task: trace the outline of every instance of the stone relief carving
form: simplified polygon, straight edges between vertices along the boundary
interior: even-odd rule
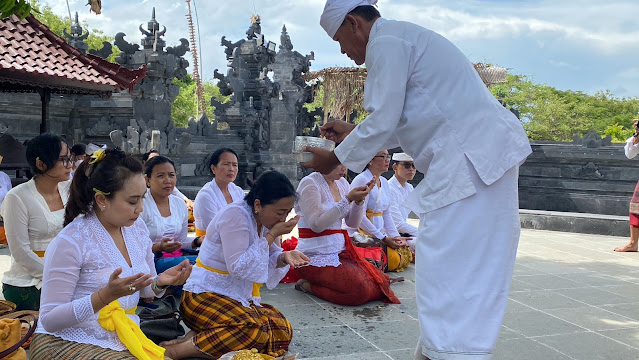
[[[598,148],[604,146],[612,146],[612,139],[610,134],[603,138],[596,134],[594,130],[592,130],[582,138],[576,134],[573,137],[573,143],[575,144],[584,146],[588,148]]]

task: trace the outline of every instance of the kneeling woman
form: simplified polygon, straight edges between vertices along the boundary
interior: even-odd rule
[[[163,156],[156,156],[145,162],[145,172],[148,189],[144,198],[144,210],[140,216],[147,226],[152,243],[152,251],[157,254],[156,269],[159,272],[176,265],[186,259],[194,263],[196,257],[192,242],[188,241],[187,233],[188,219],[188,212],[186,203],[173,193],[176,185],[177,178],[174,164],[172,160]],[[193,251],[190,253],[183,253],[181,249]]]
[[[148,230],[139,216],[143,209],[143,199],[146,189],[141,162],[119,150],[98,150],[91,158],[80,165],[72,181],[70,196],[65,212],[65,227],[48,247],[45,257],[40,319],[31,347],[30,360],[51,359],[164,359],[164,350],[145,337],[138,326],[139,319],[134,313],[140,297],[160,296],[168,285],[182,285],[191,273],[191,265],[186,261],[156,276]]]
[[[286,221],[287,216],[294,206],[296,192],[289,180],[280,173],[270,170],[261,176],[243,201],[234,202],[220,211],[209,225],[192,275],[184,286],[181,307],[184,322],[191,330],[183,340],[164,343],[168,356],[174,359],[206,355],[216,359],[230,351],[256,348],[259,352],[278,356],[287,352],[292,336],[292,329],[288,320],[275,307],[260,303],[260,288],[264,283],[270,289],[275,287],[286,274],[290,266],[304,266],[310,260],[297,250],[282,252],[279,236],[289,233],[296,225],[299,217]]]
[[[298,187],[299,198],[296,213],[301,215],[299,223],[299,242],[297,248],[311,258],[310,266],[297,268],[296,272],[302,279],[296,284],[296,289],[311,293],[320,298],[333,303],[344,305],[360,305],[369,301],[378,300],[395,303],[400,303],[390,288],[390,281],[389,277],[357,254],[346,230],[341,229],[343,218],[347,226],[357,228],[362,220],[365,212],[364,200],[374,185],[373,180],[363,186],[356,187],[349,191],[349,183],[342,177],[346,172],[346,166],[340,165],[328,175],[315,172],[302,179]]]

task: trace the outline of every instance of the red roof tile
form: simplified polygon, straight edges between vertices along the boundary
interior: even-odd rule
[[[48,27],[41,23],[31,15],[21,21],[15,15],[0,21],[0,77],[12,77],[27,82],[36,78],[38,83],[43,84],[51,83],[56,85],[60,85],[104,91],[111,91],[117,89],[130,89],[146,75],[145,65],[136,70],[130,70],[90,54],[83,54],[60,37],[53,33]]]

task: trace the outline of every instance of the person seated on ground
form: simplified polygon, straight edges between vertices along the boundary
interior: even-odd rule
[[[72,146],[70,150],[71,154],[71,155],[74,159],[73,165],[72,168],[71,177],[72,179],[74,173],[77,169],[80,164],[85,160],[86,156],[87,147],[85,144],[81,143],[77,143]]]
[[[171,159],[163,156],[157,156],[145,162],[145,178],[148,189],[144,197],[144,209],[140,216],[147,226],[152,244],[152,250],[156,255],[156,271],[161,272],[187,259],[194,265],[196,257],[194,251],[183,254],[182,249],[193,250],[193,243],[188,240],[187,230],[188,218],[188,211],[185,202],[173,194],[177,179],[174,163]]]
[[[402,205],[414,189],[409,182],[416,176],[416,170],[413,158],[405,153],[394,153],[392,159],[395,163],[391,166],[395,175],[388,180],[390,191],[390,202],[391,200],[390,210],[391,216],[398,231],[402,237],[413,238],[417,236],[417,228],[407,222],[408,216],[411,211]],[[412,251],[414,251],[414,239],[407,239],[407,242]]]
[[[412,254],[408,246],[405,238],[400,236],[391,216],[390,209],[390,189],[387,180],[380,175],[389,169],[390,157],[387,150],[382,150],[376,154],[366,167],[366,170],[354,178],[351,184],[351,189],[362,186],[375,179],[375,185],[365,200],[366,214],[358,228],[349,227],[349,233],[353,234],[357,233],[380,240],[387,246],[388,264],[388,271],[402,271],[409,265],[412,260]]]
[[[72,182],[70,195],[64,218],[65,227],[52,242],[45,256],[44,281],[39,321],[30,349],[30,359],[35,360],[96,359],[164,359],[164,350],[145,337],[139,327],[139,317],[134,313],[140,297],[161,296],[167,286],[184,284],[193,269],[187,260],[157,275],[155,270],[147,226],[139,216],[142,211],[146,188],[142,162],[118,149],[97,150],[89,160],[81,164]]]
[[[183,200],[186,204],[189,211],[193,211],[194,202],[181,192],[179,190],[176,186],[172,193],[174,195],[178,197]],[[144,164],[151,159],[157,156],[161,156],[159,151],[155,149],[151,149],[150,151],[142,155],[142,160]]]
[[[12,185],[10,177],[4,172],[0,171],[0,214],[2,213],[1,209],[2,203],[8,191],[12,189]],[[7,240],[2,217],[0,216],[0,248],[4,248],[7,247]],[[2,162],[3,158],[0,154],[0,165]]]
[[[48,133],[37,136],[27,143],[26,158],[34,175],[32,179],[11,189],[6,195],[1,208],[8,244],[11,254],[11,265],[8,271],[3,274],[3,292],[5,299],[16,303],[18,310],[38,310],[40,306],[40,290],[43,284],[44,255],[50,242],[62,230],[64,218],[64,210],[69,194],[69,180],[72,162],[67,144],[57,135]]]
[[[349,190],[349,184],[343,177],[347,171],[345,166],[339,165],[330,174],[324,175],[318,172],[312,173],[301,180],[298,187],[298,200],[294,211],[301,217],[298,224],[299,238],[297,248],[310,258],[309,266],[300,267],[295,270],[301,279],[296,285],[296,289],[312,294],[324,300],[341,305],[360,305],[367,302],[381,299],[388,302],[399,303],[390,286],[389,277],[360,256],[355,250],[347,231],[341,228],[343,218],[347,226],[357,228],[365,214],[364,200],[375,184],[372,180],[367,184]]]
[[[639,233],[639,182],[637,182],[629,207],[630,240],[629,244],[615,248],[614,251],[619,252],[634,252],[638,251]],[[629,159],[636,157],[639,153],[639,126],[638,128],[639,119],[633,119],[633,125],[635,130],[635,134],[627,140],[624,148],[626,157]]]
[[[235,202],[244,198],[244,191],[234,183],[238,173],[238,160],[236,152],[229,148],[221,148],[212,153],[209,163],[210,170],[215,178],[204,185],[195,198],[194,213],[196,232],[196,236],[200,237],[198,244],[203,240],[207,228],[211,221],[219,211],[230,203]]]
[[[184,323],[191,329],[184,339],[161,343],[167,350],[167,355],[174,359],[207,355],[215,360],[227,352],[255,348],[261,353],[278,356],[287,352],[292,336],[292,329],[288,320],[274,307],[260,301],[260,288],[264,283],[268,289],[274,288],[287,273],[290,266],[305,266],[310,261],[302,252],[295,250],[283,252],[280,246],[280,236],[291,232],[299,220],[299,215],[286,222],[286,218],[294,206],[296,194],[292,184],[284,175],[275,171],[269,171],[261,175],[245,199],[231,204],[221,209],[209,225],[192,275],[184,286],[181,304],[181,312]]]

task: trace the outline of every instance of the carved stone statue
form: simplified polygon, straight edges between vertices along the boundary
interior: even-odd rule
[[[246,33],[247,35],[247,39],[250,40],[258,38],[258,34],[262,35],[261,34],[261,19],[259,15],[253,15],[251,18],[251,25],[247,31]]]

